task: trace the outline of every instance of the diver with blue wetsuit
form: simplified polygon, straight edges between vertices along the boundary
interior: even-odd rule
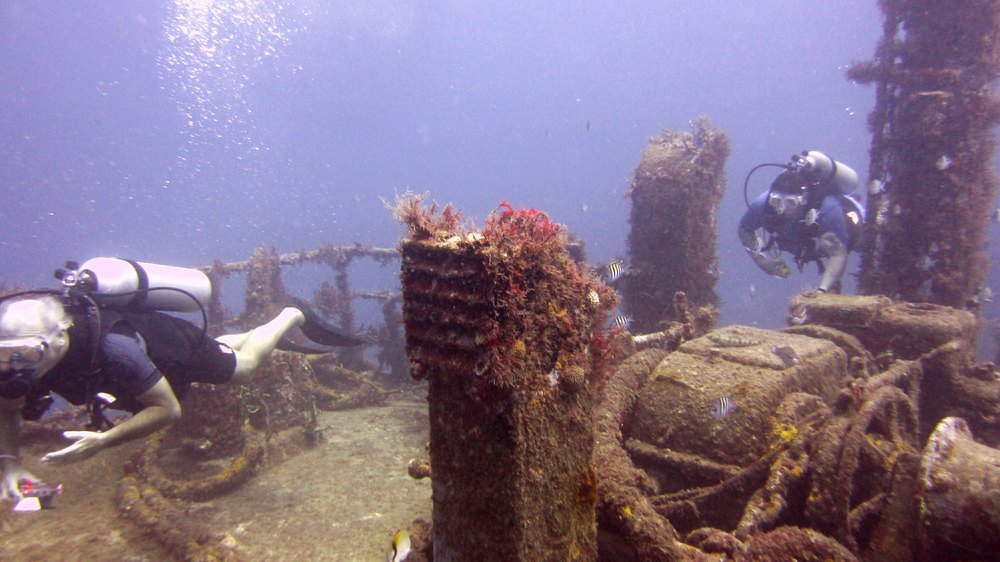
[[[815,261],[822,276],[817,290],[824,292],[839,292],[848,254],[859,245],[864,216],[862,205],[849,195],[857,183],[857,175],[853,170],[817,151],[808,151],[794,157],[790,165],[766,164],[753,168],[747,178],[760,166],[779,166],[786,169],[772,183],[769,190],[747,204],[748,209],[740,221],[738,231],[740,242],[757,265],[768,274],[783,278],[790,276],[791,269],[779,254],[788,251],[800,272],[806,263]]]

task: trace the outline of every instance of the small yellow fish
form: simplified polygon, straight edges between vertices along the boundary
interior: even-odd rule
[[[409,555],[411,548],[410,533],[405,529],[400,529],[394,536],[392,542],[392,547],[386,558],[387,562],[403,562]]]

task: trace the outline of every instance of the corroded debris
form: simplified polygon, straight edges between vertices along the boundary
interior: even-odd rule
[[[166,432],[158,433],[147,441],[126,468],[126,472],[135,476],[138,480],[147,483],[167,497],[195,501],[205,501],[230,491],[244,482],[251,476],[263,457],[264,447],[261,437],[249,427],[244,427],[243,447],[223,468],[201,478],[192,478],[169,474],[164,468],[160,456],[161,448]],[[182,462],[189,472],[191,467],[190,463]]]
[[[921,545],[933,559],[996,559],[1000,550],[1000,451],[975,442],[967,424],[961,418],[945,418],[938,425],[924,448],[920,466],[919,481]]]
[[[681,453],[697,454],[711,461],[744,467],[781,441],[788,430],[773,414],[786,395],[796,392],[808,392],[832,401],[848,371],[848,363],[844,352],[830,342],[743,326],[730,326],[687,342],[658,365],[643,388],[630,425],[630,436],[661,448]],[[714,419],[711,410],[712,401],[727,397],[735,408],[722,419]],[[789,365],[771,350],[776,344],[792,348],[801,359],[800,364]],[[693,484],[676,478],[662,483],[671,489],[682,489]],[[692,426],[706,431],[691,431]]]
[[[153,534],[157,540],[176,560],[184,562],[235,562],[241,560],[236,551],[225,544],[225,538],[211,533],[189,520],[189,515],[161,495],[155,488],[130,476],[126,476],[119,482],[118,493],[118,506],[119,512]]]
[[[777,332],[736,325],[719,330],[723,336],[693,338],[668,355],[650,356],[650,349],[625,360],[608,382],[598,413],[599,524],[603,533],[602,558],[618,560],[693,559],[706,554],[738,560],[786,560],[792,551],[799,558],[907,562],[932,549],[943,559],[989,558],[995,551],[996,513],[989,492],[1000,477],[1000,450],[974,442],[967,431],[952,431],[928,444],[921,469],[920,443],[931,420],[959,405],[985,427],[1000,409],[1000,379],[991,364],[974,365],[969,352],[976,327],[969,313],[935,305],[910,305],[881,298],[808,295],[795,299],[838,327],[808,323]],[[708,397],[729,396],[737,407],[713,416]],[[979,402],[962,399],[974,380],[986,392]],[[797,360],[789,361],[774,348],[791,348]],[[972,528],[979,539],[960,540]],[[719,345],[739,337],[745,345]],[[894,359],[884,362],[880,354],[892,350]]]

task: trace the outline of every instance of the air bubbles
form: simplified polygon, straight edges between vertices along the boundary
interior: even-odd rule
[[[205,148],[214,148],[233,160],[259,150],[262,143],[255,123],[250,86],[258,82],[257,73],[270,71],[269,64],[280,56],[293,34],[304,27],[299,21],[305,13],[287,9],[285,3],[260,0],[174,0],[171,12],[165,23],[164,44],[158,59],[160,76],[178,108],[181,130],[186,142],[181,148],[182,158],[186,156],[188,160],[201,159],[200,163],[188,162],[188,165],[203,166]]]
[[[935,162],[935,168],[939,171],[945,171],[951,168],[953,162],[951,158],[946,154],[942,154]]]

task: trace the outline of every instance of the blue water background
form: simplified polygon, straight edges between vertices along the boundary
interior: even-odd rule
[[[629,203],[623,195],[648,139],[663,128],[689,129],[689,121],[703,114],[731,137],[727,191],[718,220],[723,322],[783,326],[787,297],[819,283],[814,267],[781,282],[756,270],[736,241],[735,224],[743,210],[742,181],[748,169],[761,162],[783,162],[802,149],[819,149],[854,167],[865,182],[870,138],[865,122],[874,100],[874,88],[850,83],[843,74],[850,63],[872,57],[882,20],[874,0],[735,2],[731,0],[490,2],[442,1],[179,1],[90,0],[41,2],[9,0],[0,5],[0,229],[0,280],[52,287],[51,271],[65,260],[108,255],[183,266],[244,259],[260,243],[286,251],[314,248],[324,243],[395,246],[403,230],[382,204],[408,189],[451,203],[479,224],[501,201],[542,209],[584,238],[592,262],[624,254]],[[393,287],[396,272],[361,266],[351,274],[355,289]],[[293,289],[308,295],[322,271],[288,273]],[[751,196],[765,188],[773,173],[766,170],[754,179]]]

